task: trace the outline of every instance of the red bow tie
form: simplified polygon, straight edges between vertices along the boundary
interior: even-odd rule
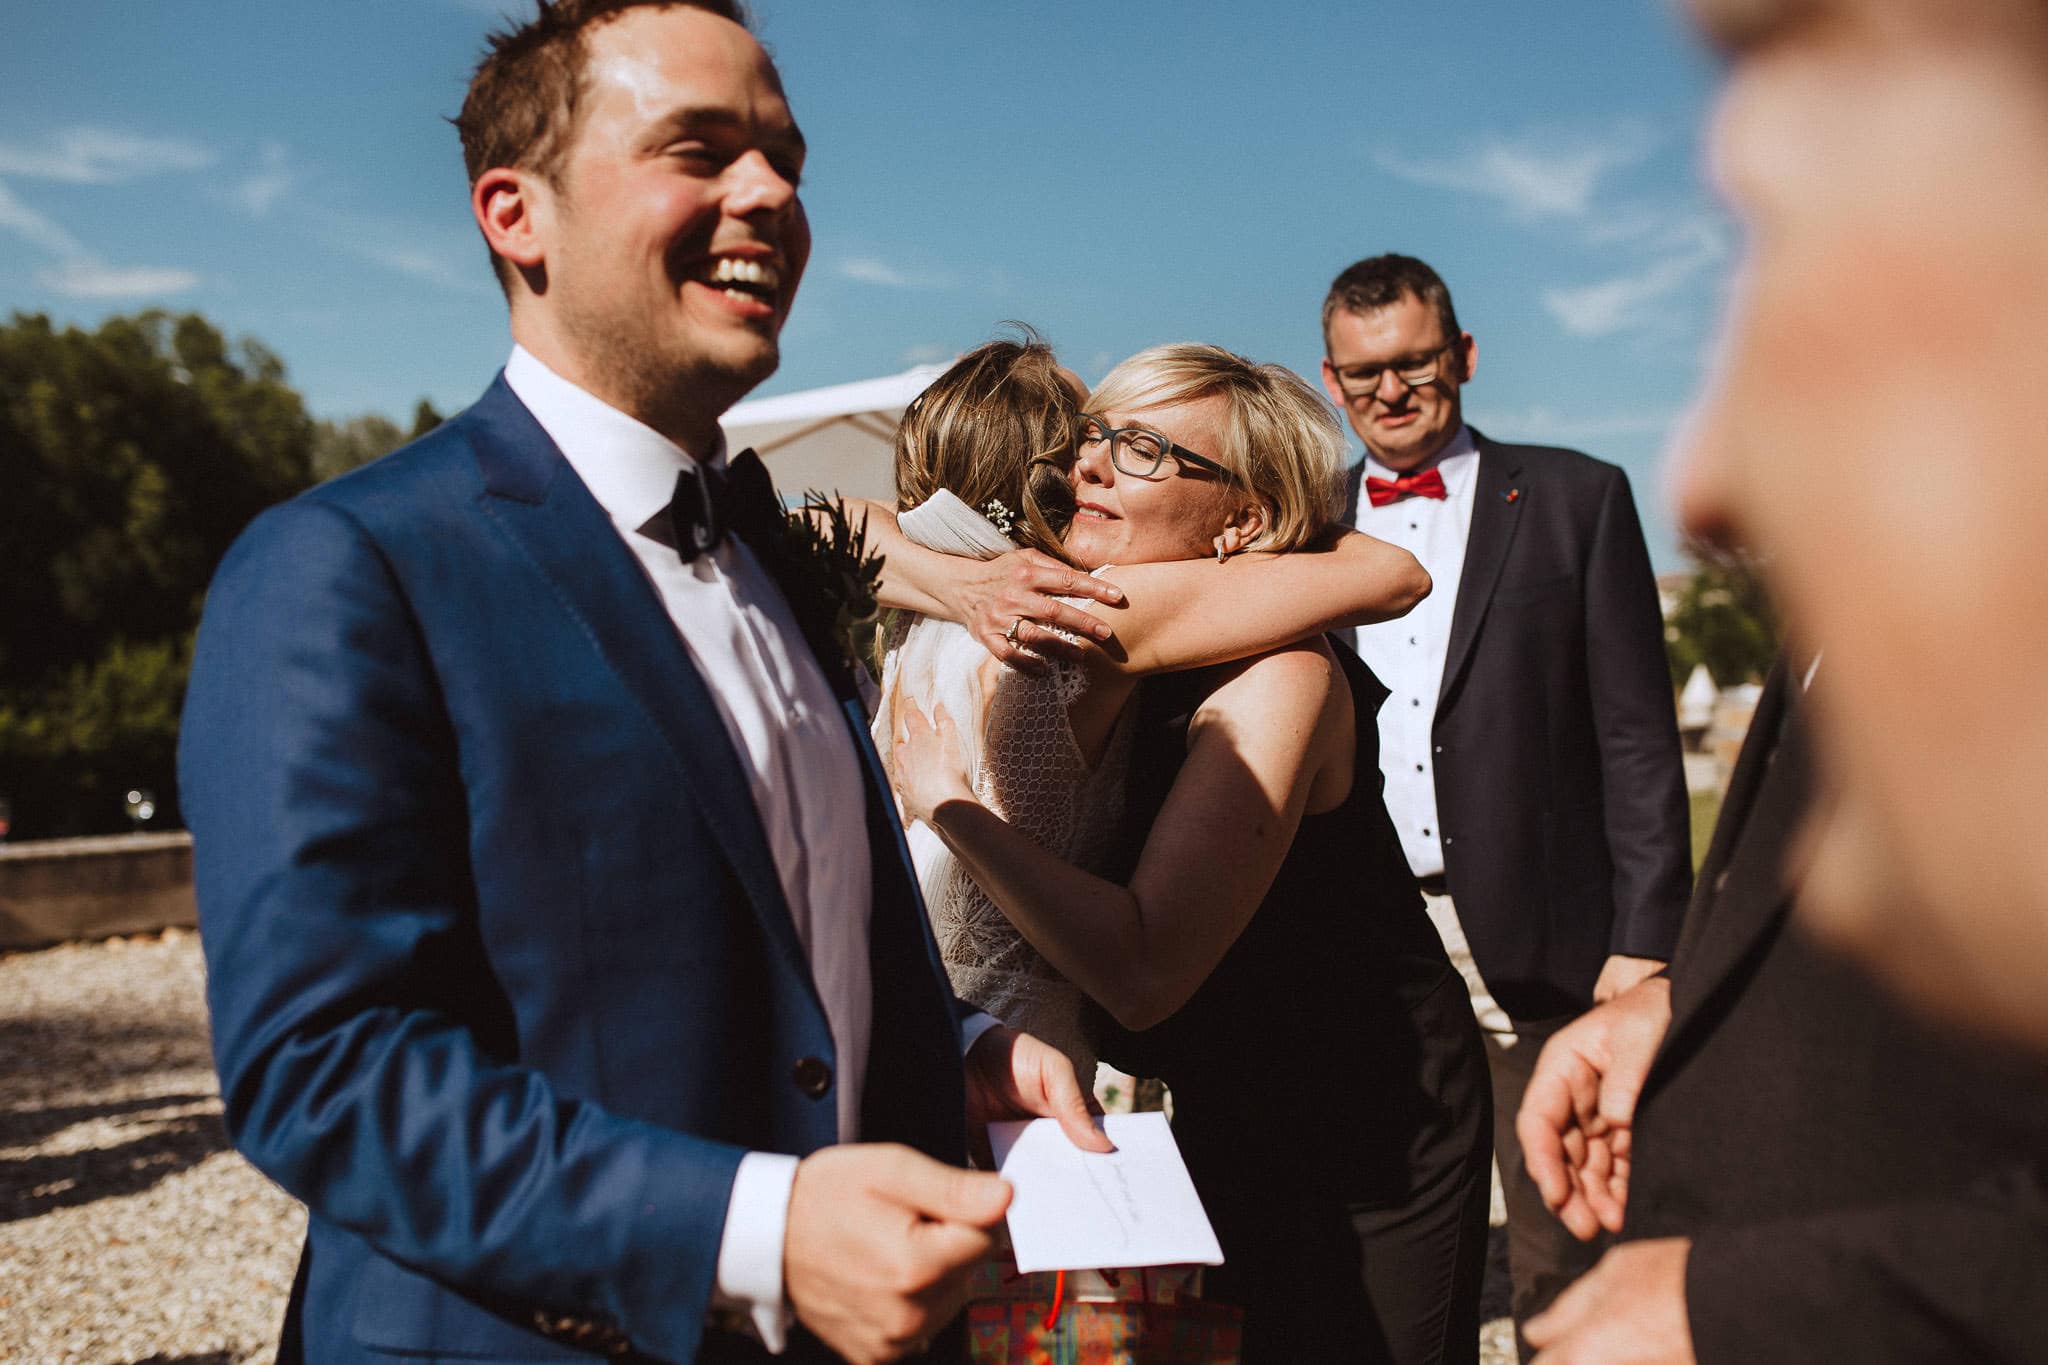
[[[1447,499],[1447,490],[1439,469],[1433,467],[1418,474],[1401,476],[1390,481],[1369,475],[1365,481],[1371,505],[1375,507],[1385,506],[1407,496],[1417,496],[1440,500]]]

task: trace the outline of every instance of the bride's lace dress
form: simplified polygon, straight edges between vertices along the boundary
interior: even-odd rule
[[[1070,726],[1067,707],[1087,687],[1086,673],[1077,665],[1057,663],[1042,677],[999,666],[984,697],[980,675],[990,656],[962,625],[933,618],[906,616],[898,620],[888,642],[874,736],[882,755],[890,755],[890,723],[898,697],[911,699],[927,714],[941,704],[956,723],[970,780],[981,802],[1055,855],[1084,869],[1099,870],[1112,853],[1123,813],[1129,730],[1121,717],[1101,758],[1090,766]],[[941,954],[955,993],[1015,1028],[1034,1034],[1070,1055],[1085,1086],[1094,1073],[1096,1057],[1081,1028],[1083,996],[1038,954],[970,877],[938,836],[920,821],[909,830],[910,847]],[[927,545],[941,538],[908,513],[899,523],[911,538]],[[954,499],[955,513],[980,518]]]

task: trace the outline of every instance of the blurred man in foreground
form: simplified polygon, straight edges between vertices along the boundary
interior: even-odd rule
[[[2048,1198],[2042,1193],[2039,1071],[1926,1031],[1815,944],[1785,912],[1795,895],[1819,933],[1850,944],[1951,1019],[2048,1044],[2048,876],[2033,798],[2048,775],[2048,724],[2035,700],[2048,648],[2048,457],[2031,387],[2048,344],[2048,7],[2039,0],[1695,0],[1694,13],[1735,62],[1715,133],[1715,169],[1752,237],[1722,366],[1686,455],[1680,498],[1688,530],[1760,551],[1795,636],[1820,649],[1821,663],[1775,680],[1772,715],[1760,715],[1668,982],[1644,982],[1559,1035],[1541,1061],[1520,1120],[1532,1172],[1575,1231],[1620,1227],[1629,1238],[1528,1330],[1544,1361],[2042,1360],[2048,1335],[2032,1306],[2048,1298]],[[1809,783],[1803,711],[1811,710],[1816,755]]]
[[[1826,656],[1812,696],[1828,791],[1803,907],[1823,934],[1851,945],[1914,995],[1965,1022],[2048,1044],[2048,859],[2039,795],[2048,788],[2048,558],[2048,432],[2038,411],[2048,338],[2048,5],[2039,0],[1694,0],[1702,25],[1735,59],[1714,135],[1716,173],[1752,235],[1720,370],[1681,469],[1680,510],[1689,530],[1759,550],[1792,629]]]

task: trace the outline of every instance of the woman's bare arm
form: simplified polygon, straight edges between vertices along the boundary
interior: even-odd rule
[[[1190,560],[1114,566],[1105,575],[1125,590],[1125,605],[1088,608],[1114,625],[1116,645],[1087,660],[1091,668],[1135,676],[1182,670],[1242,658],[1329,631],[1398,618],[1414,608],[1431,590],[1431,579],[1410,551],[1354,531],[1344,533],[1330,550],[1244,555],[1226,561]]]
[[[894,768],[907,813],[932,824],[974,879],[1049,963],[1130,1028],[1150,1028],[1184,1006],[1236,940],[1267,893],[1298,828],[1333,729],[1344,730],[1350,701],[1332,660],[1318,647],[1301,645],[1247,663],[1206,701],[1190,730],[1187,759],[1151,832],[1129,886],[1118,885],[1062,861],[979,804],[961,774],[949,719],[941,716],[936,728],[911,705],[901,707]]]
[[[878,594],[881,604],[962,623],[1000,661],[1032,671],[1043,666],[1040,656],[1051,653],[1078,659],[1087,651],[1045,628],[1048,624],[1098,641],[1111,639],[1114,625],[1058,598],[1083,596],[1114,607],[1123,601],[1122,589],[1037,551],[1020,550],[985,561],[947,554],[916,544],[900,531],[893,508],[872,500],[846,499],[847,512],[857,521],[865,514],[868,545],[886,559]],[[1007,636],[1011,624],[1020,618],[1031,624],[1021,628],[1015,641]]]

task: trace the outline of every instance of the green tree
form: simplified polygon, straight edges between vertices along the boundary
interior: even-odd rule
[[[419,438],[436,428],[444,419],[426,398],[421,398],[415,406],[411,430],[407,431],[384,415],[372,413],[340,421],[321,420],[316,424],[312,458],[313,474],[318,481],[328,479],[370,462],[408,442]]]
[[[1666,620],[1667,660],[1674,685],[1682,685],[1697,664],[1704,663],[1717,683],[1724,686],[1763,678],[1780,647],[1777,615],[1761,580],[1748,564],[1729,555],[1708,551],[1696,551],[1697,566]]]
[[[415,405],[412,427],[408,439],[417,439],[427,434],[441,424],[445,419],[429,400],[423,397]]]
[[[380,414],[368,414],[338,422],[323,420],[317,423],[313,444],[312,469],[315,478],[323,481],[365,464],[396,448],[409,438],[395,423]]]
[[[55,327],[46,316],[16,314],[0,331],[0,486],[9,489],[4,576],[0,576],[0,794],[11,798],[16,836],[86,833],[125,826],[118,794],[130,786],[151,787],[168,813],[174,811],[175,725],[200,604],[213,568],[233,538],[258,511],[311,483],[315,428],[278,358],[252,339],[231,344],[203,317],[153,312],[109,319],[94,331]]]

